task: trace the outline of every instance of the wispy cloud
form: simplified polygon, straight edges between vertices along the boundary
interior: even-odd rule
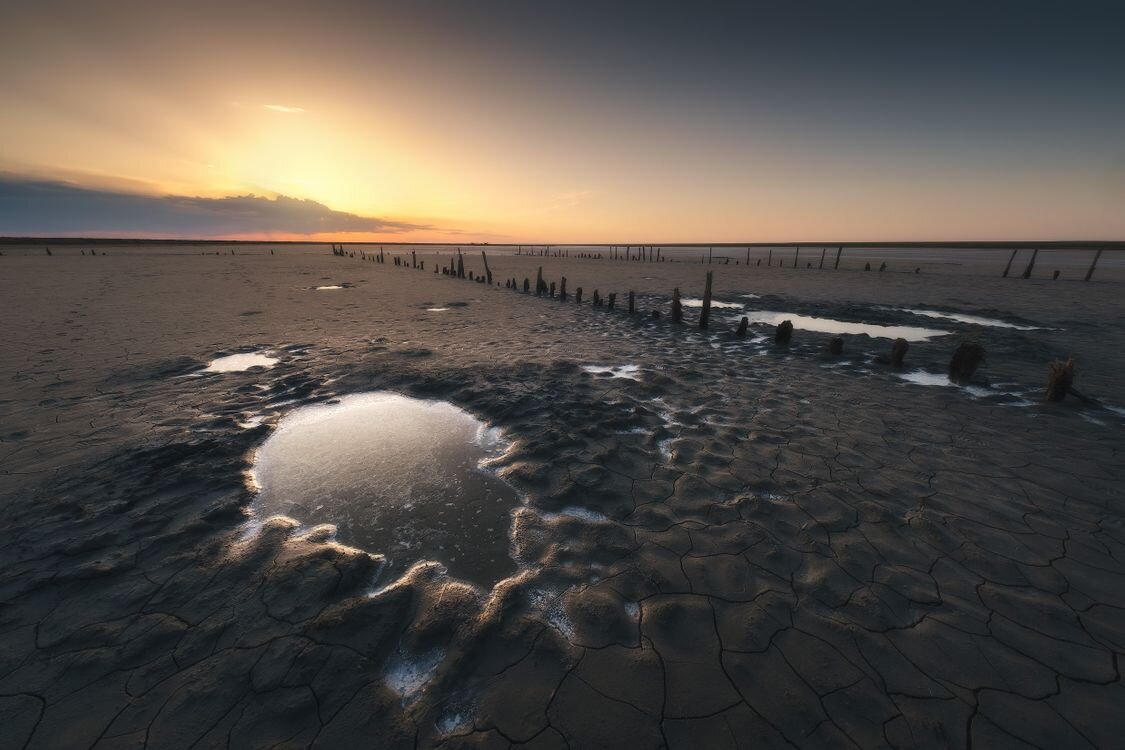
[[[264,108],[277,112],[286,113],[303,113],[305,110],[299,107],[294,107],[277,104],[263,104]]]
[[[212,198],[170,195],[158,196],[84,187],[64,182],[29,179],[16,175],[0,173],[0,235],[134,235],[200,237],[221,237],[255,234],[281,234],[308,235],[333,232],[396,233],[436,229],[431,225],[398,221],[337,211],[315,201],[279,195],[275,197],[247,195]]]

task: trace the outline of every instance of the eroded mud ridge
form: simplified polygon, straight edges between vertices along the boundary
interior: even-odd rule
[[[17,747],[357,746],[588,747],[994,746],[1110,747],[1121,737],[1121,659],[1125,649],[1125,552],[1120,421],[1094,426],[1073,410],[995,405],[945,388],[921,388],[853,360],[829,369],[818,356],[823,338],[781,349],[626,317],[545,307],[551,303],[434,279],[430,304],[451,310],[332,337],[260,340],[279,360],[268,370],[199,374],[215,352],[109,368],[74,409],[120,417],[92,424],[72,468],[20,484],[7,501],[0,579],[0,746]],[[247,534],[250,457],[280,417],[298,406],[383,389],[421,398],[446,400],[503,430],[513,445],[496,469],[523,497],[507,530],[515,573],[492,588],[471,586],[424,562],[398,576],[383,569],[377,557],[276,519]],[[27,438],[6,438],[6,468],[35,472],[51,434],[29,426]],[[518,332],[484,330],[475,316],[517,305]],[[922,365],[942,360],[919,344],[911,351]],[[358,304],[321,295],[315,304]],[[30,410],[12,416],[34,426]]]

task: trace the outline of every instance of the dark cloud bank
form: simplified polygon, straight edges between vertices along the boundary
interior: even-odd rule
[[[153,196],[82,187],[62,182],[28,179],[0,173],[0,235],[13,236],[50,235],[134,235],[205,237],[271,233],[282,234],[310,234],[332,232],[372,232],[391,233],[432,228],[431,226],[399,222],[335,211],[318,202],[281,196],[274,198],[251,195],[211,198],[180,196]]]

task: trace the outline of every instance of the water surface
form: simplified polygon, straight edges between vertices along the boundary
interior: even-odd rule
[[[506,448],[499,432],[450,403],[415,399],[388,392],[349,395],[334,403],[303,406],[285,417],[256,453],[251,475],[260,491],[251,509],[258,521],[277,514],[292,517],[306,526],[328,523],[337,526],[337,541],[387,556],[390,573],[399,573],[420,560],[437,560],[453,575],[488,586],[515,570],[507,549],[510,513],[519,500],[513,489],[481,466]]]

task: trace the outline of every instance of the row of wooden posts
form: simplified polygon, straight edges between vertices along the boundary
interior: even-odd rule
[[[985,350],[978,342],[966,341],[959,344],[950,358],[948,379],[955,384],[967,384],[985,358]],[[1089,404],[1098,404],[1073,388],[1074,364],[1072,360],[1048,362],[1048,384],[1045,396],[1049,401],[1062,401],[1068,393]],[[458,248],[456,262],[451,259],[447,266],[434,265],[433,273],[493,285],[493,277],[485,251],[480,251],[486,273],[476,276],[465,269],[463,253]],[[538,266],[534,292],[537,297],[547,296],[564,302],[568,302],[567,278],[563,276],[557,288],[555,282],[546,282],[543,277],[543,266]],[[903,367],[910,342],[898,337],[892,343],[890,356],[878,356],[877,361],[899,368]],[[706,277],[698,327],[704,330],[709,329],[712,298],[713,272],[708,271]],[[780,345],[789,345],[795,329],[791,320],[784,320],[775,328],[774,341]],[[677,286],[673,291],[671,309],[672,323],[683,322],[683,307],[680,291]],[[606,306],[608,310],[616,309],[617,293],[610,293],[603,299],[595,288],[592,298],[593,307]],[[844,348],[844,338],[837,336],[829,340],[827,351],[831,356],[842,356]],[[743,315],[734,333],[738,337],[746,337],[750,319]],[[385,264],[385,255],[381,247],[379,254],[369,256],[361,250],[361,259]],[[425,271],[425,262],[417,260],[416,251],[411,251],[410,269]],[[627,300],[627,313],[633,315],[636,311],[635,291],[629,290]],[[505,288],[516,291],[522,288],[516,277],[505,280]],[[523,293],[531,294],[531,278],[525,277],[522,284]],[[575,304],[582,304],[583,288],[579,286],[574,292]],[[394,256],[395,266],[406,267],[405,257]],[[347,255],[341,247],[333,246],[333,255]],[[655,319],[661,318],[660,310],[652,310],[649,316]],[[1093,264],[1086,279],[1093,273]]]

